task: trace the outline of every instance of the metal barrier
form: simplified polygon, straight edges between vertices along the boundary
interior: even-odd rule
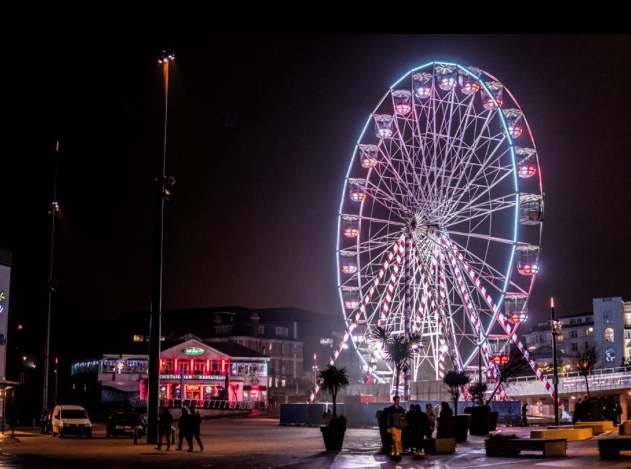
[[[203,400],[181,399],[160,399],[160,407],[176,408],[189,407],[194,404],[196,408],[201,409],[230,410],[265,410],[268,406],[266,402],[250,401],[237,401],[215,400]],[[143,399],[135,398],[130,400],[130,404],[132,408],[147,408],[147,400]]]

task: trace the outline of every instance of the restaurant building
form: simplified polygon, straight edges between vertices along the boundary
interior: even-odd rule
[[[196,401],[200,407],[206,407],[214,401],[257,403],[267,404],[267,374],[269,357],[235,343],[225,342],[204,341],[190,333],[177,340],[162,342],[159,393],[162,405],[178,407],[182,400]],[[75,362],[71,367],[71,393],[76,402],[83,403],[89,407],[101,405],[127,405],[130,400],[147,399],[148,363],[148,343],[117,347],[99,357]]]

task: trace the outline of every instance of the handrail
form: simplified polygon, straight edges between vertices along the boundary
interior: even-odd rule
[[[631,367],[614,367],[610,368],[604,368],[592,370],[587,376],[596,376],[609,375],[617,373],[631,372]],[[540,379],[535,376],[530,375],[528,376],[516,377],[508,379],[506,383],[516,382],[533,381],[537,381]],[[559,378],[574,377],[583,377],[583,373],[576,371],[569,372],[563,372],[559,374]],[[554,375],[551,373],[545,375],[546,377],[551,379]]]

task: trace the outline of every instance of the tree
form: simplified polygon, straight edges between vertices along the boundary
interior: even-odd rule
[[[596,347],[592,345],[587,345],[578,348],[577,352],[576,352],[570,356],[570,361],[573,366],[585,380],[588,397],[591,400],[591,396],[589,388],[588,377],[595,368],[598,362],[598,353]]]
[[[398,392],[401,372],[406,371],[410,361],[413,357],[419,347],[422,346],[422,339],[419,333],[410,334],[407,338],[403,335],[394,335],[389,331],[382,327],[377,327],[373,335],[373,339],[380,342],[385,359],[393,364],[395,368],[395,388]],[[410,396],[405,396],[406,399]]]
[[[484,405],[484,397],[487,390],[487,384],[484,382],[476,382],[470,386],[468,390],[472,397],[473,401],[476,405]]]
[[[442,381],[448,386],[450,394],[454,403],[454,415],[457,415],[457,404],[463,388],[464,386],[468,386],[471,382],[472,378],[464,371],[457,371],[453,370],[446,373]]]
[[[486,405],[490,403],[494,397],[502,383],[511,378],[517,376],[524,374],[530,369],[528,363],[518,349],[512,348],[509,355],[509,360],[507,364],[499,366],[499,378],[493,392],[487,400]]]
[[[330,394],[333,402],[333,417],[337,416],[336,409],[336,403],[338,392],[349,385],[349,377],[344,367],[339,368],[333,365],[328,365],[325,369],[319,372],[318,378],[321,382],[321,389]]]

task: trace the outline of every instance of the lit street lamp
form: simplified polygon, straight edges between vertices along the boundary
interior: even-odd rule
[[[164,111],[163,148],[161,172],[156,180],[156,213],[154,239],[151,316],[150,325],[150,344],[148,372],[148,390],[147,411],[148,421],[147,444],[156,444],[158,439],[159,397],[159,387],[160,369],[159,364],[161,348],[162,283],[163,263],[163,232],[164,204],[170,195],[170,191],[166,188],[176,183],[174,179],[166,176],[167,127],[168,115],[169,65],[175,58],[174,54],[167,54],[165,50],[158,62],[163,67],[164,87]]]

